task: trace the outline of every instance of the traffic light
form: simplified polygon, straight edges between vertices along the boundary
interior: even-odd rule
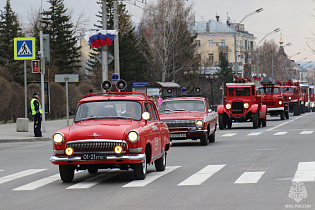
[[[32,73],[40,73],[40,61],[38,60],[33,60],[31,61],[32,69]]]

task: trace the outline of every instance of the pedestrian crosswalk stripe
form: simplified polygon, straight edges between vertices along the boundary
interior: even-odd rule
[[[157,179],[171,172],[180,167],[181,166],[170,166],[166,167],[165,171],[149,173],[144,180],[135,180],[123,186],[124,187],[143,187],[147,185]]]
[[[244,184],[257,183],[261,177],[262,177],[265,172],[266,171],[260,171],[256,172],[245,172],[233,183],[240,184]]]
[[[288,132],[278,132],[276,133],[272,135],[284,135]]]
[[[303,131],[299,134],[305,135],[312,134],[314,132],[312,131]]]
[[[248,134],[248,136],[256,136],[261,134],[263,132],[255,132]]]
[[[25,185],[14,189],[13,190],[17,191],[21,191],[34,190],[38,188],[46,185],[61,179],[59,174],[55,174],[55,175],[50,176],[39,180]]]
[[[292,181],[295,182],[315,182],[315,162],[300,162],[298,165],[298,167],[294,177]]]
[[[178,186],[196,185],[200,185],[205,181],[211,177],[213,175],[219,171],[224,167],[227,165],[209,165],[207,166],[196,173],[189,177],[185,180],[178,184]]]
[[[230,137],[236,135],[238,133],[228,133],[221,136],[222,137]]]
[[[42,171],[46,170],[48,169],[30,169],[28,170],[27,170],[20,172],[10,175],[3,177],[0,178],[0,184],[11,181],[16,179],[21,178],[25,176],[31,175]]]

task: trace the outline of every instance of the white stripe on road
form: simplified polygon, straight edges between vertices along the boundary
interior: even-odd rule
[[[267,130],[265,131],[270,131],[282,126],[289,123],[293,122],[293,121],[298,119],[304,116],[310,115],[308,114],[305,115],[303,115],[295,118],[287,122],[285,122],[279,125],[274,127]]]
[[[314,132],[312,131],[303,131],[299,134],[305,135],[312,134]]]
[[[157,179],[173,171],[182,166],[170,166],[166,167],[165,171],[158,172],[154,172],[147,174],[146,178],[143,180],[135,180],[123,186],[124,187],[143,187],[147,185]]]
[[[213,175],[219,171],[224,167],[227,165],[209,165],[207,166],[191,176],[185,180],[178,184],[179,186],[196,185],[200,185],[205,181],[211,177]]]
[[[292,181],[293,182],[315,182],[315,162],[301,162],[298,164],[298,168]]]
[[[257,136],[261,134],[263,132],[255,132],[248,134],[248,136]]]
[[[48,169],[30,169],[28,170],[27,170],[20,172],[10,175],[3,177],[0,178],[0,184],[11,181],[16,179],[21,178],[25,176],[31,175],[42,171],[46,170]]]
[[[34,190],[38,188],[46,185],[56,181],[60,179],[60,177],[59,173],[54,175],[53,175],[31,183],[25,185],[14,189],[13,190],[17,191],[21,191]]]
[[[272,135],[284,135],[288,132],[278,132],[276,133]]]
[[[221,136],[222,137],[230,137],[236,135],[238,133],[228,133]]]
[[[241,175],[234,183],[240,184],[257,183],[261,177],[262,177],[265,172],[266,171],[260,171],[256,172],[246,172]]]

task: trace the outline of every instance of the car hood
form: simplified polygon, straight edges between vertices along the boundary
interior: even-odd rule
[[[125,121],[119,120],[88,120],[90,121],[85,121],[79,122],[74,124],[69,127],[68,139],[72,141],[74,140],[93,139],[107,139],[122,140],[125,132],[127,132],[133,129],[135,129],[141,126],[141,122],[137,121],[123,120]]]
[[[163,121],[168,120],[180,120],[195,119],[199,119],[204,117],[205,115],[205,113],[201,112],[174,112],[170,113],[166,113],[162,114],[159,115],[161,120]]]

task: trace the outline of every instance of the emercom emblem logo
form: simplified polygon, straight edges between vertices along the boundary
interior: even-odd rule
[[[288,193],[289,198],[295,200],[298,204],[303,198],[307,198],[307,192],[306,188],[302,182],[292,182],[292,186],[290,187],[289,194]]]

